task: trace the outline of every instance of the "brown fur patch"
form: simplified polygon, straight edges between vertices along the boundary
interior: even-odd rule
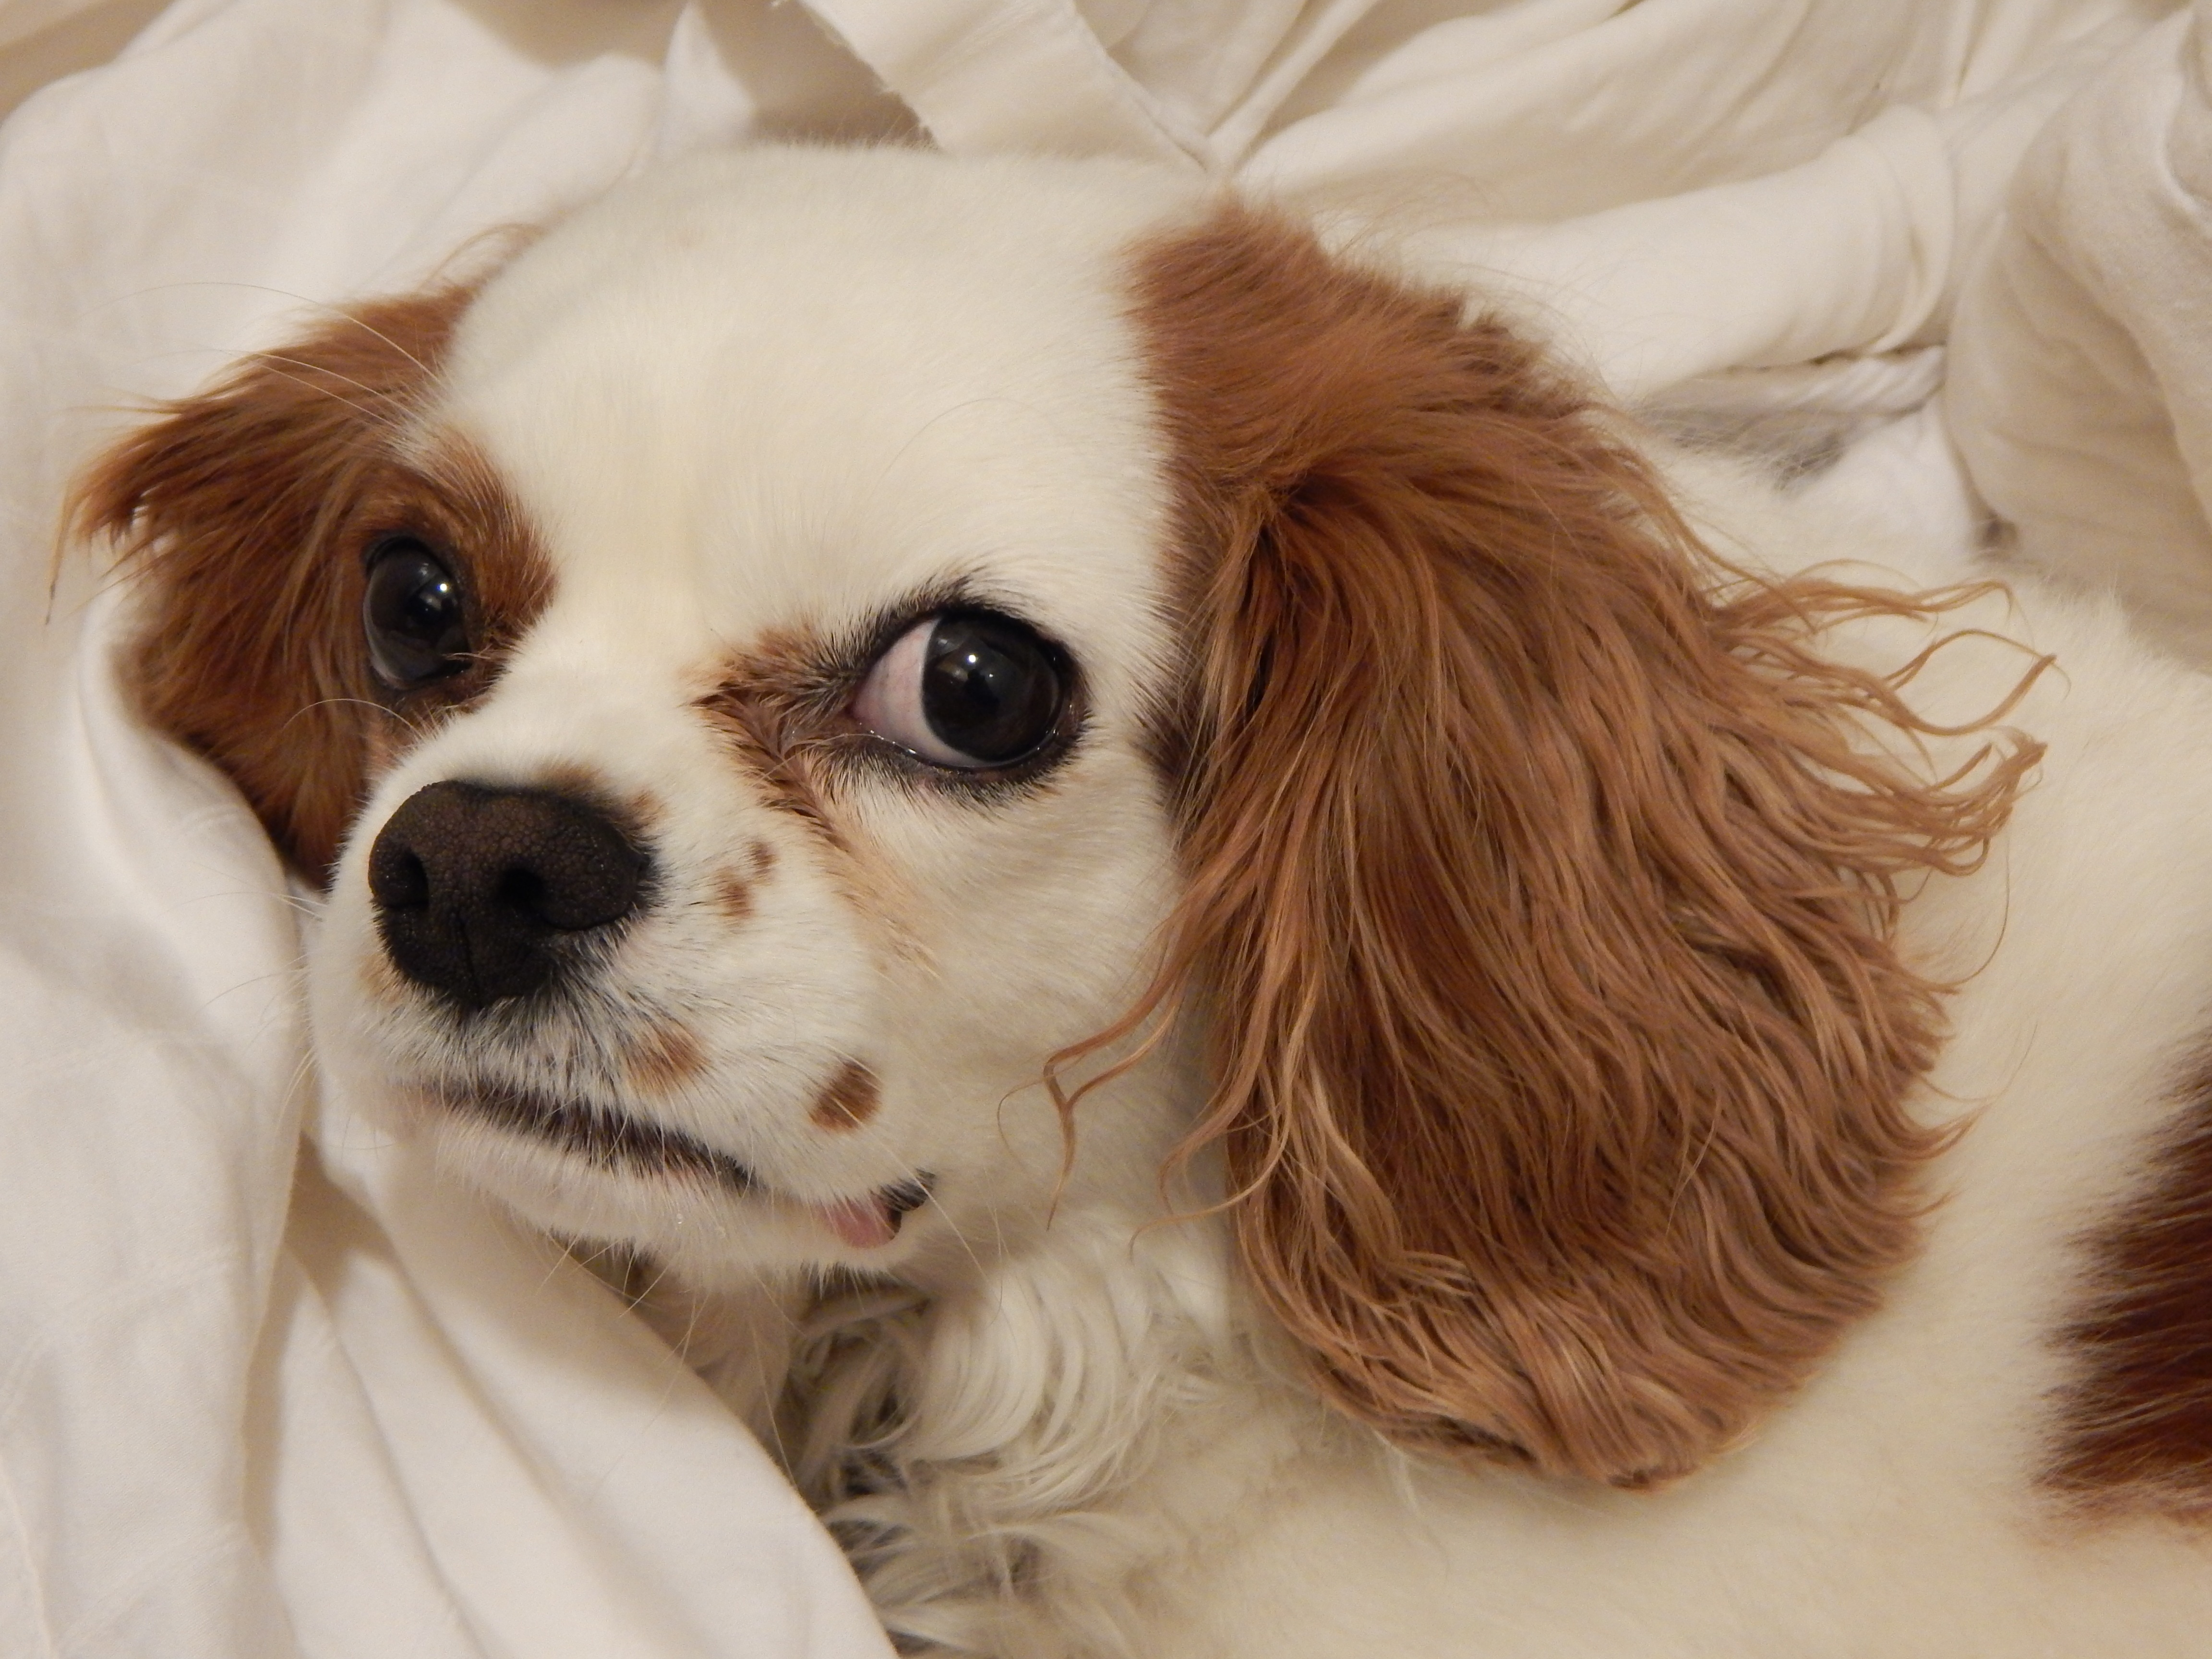
[[[834,664],[818,644],[793,631],[772,632],[719,666],[708,688],[693,703],[729,748],[769,806],[805,827],[824,854],[828,872],[891,954],[920,961],[927,955],[914,921],[915,898],[896,870],[871,845],[848,831],[836,793],[840,760],[869,740],[847,716],[850,671]],[[775,849],[763,840],[751,844],[763,875],[775,861]]]
[[[667,1093],[699,1075],[706,1068],[706,1054],[696,1036],[685,1026],[672,1022],[655,1024],[630,1045],[624,1057],[624,1073],[632,1085],[647,1092]]]
[[[137,631],[122,649],[121,674],[141,713],[154,726],[211,760],[235,781],[282,852],[303,872],[323,880],[373,774],[410,745],[427,721],[485,689],[507,647],[550,595],[550,568],[494,472],[465,440],[414,429],[434,388],[438,364],[474,286],[456,285],[365,304],[313,330],[284,349],[247,356],[204,392],[167,405],[161,418],[120,441],[82,478],[70,504],[73,528],[118,543],[122,568],[141,584]],[[415,532],[453,555],[470,605],[477,663],[466,672],[406,696],[387,691],[371,672],[361,625],[364,550],[380,534]]]
[[[718,732],[734,749],[763,788],[768,805],[795,819],[833,848],[845,850],[844,839],[826,800],[819,756],[842,737],[826,699],[827,675],[811,643],[797,635],[775,632],[730,659],[717,675],[713,688],[694,702]]]
[[[756,838],[748,844],[744,860],[744,872],[727,868],[717,873],[710,884],[711,902],[725,918],[734,925],[749,920],[757,907],[756,888],[772,873],[777,859],[773,847],[766,841]]]
[[[752,883],[734,871],[722,870],[716,874],[710,884],[710,901],[718,913],[732,924],[742,923],[750,918],[756,908]]]
[[[816,1099],[809,1115],[815,1126],[833,1133],[850,1132],[862,1127],[874,1115],[881,1103],[878,1079],[871,1069],[858,1060],[848,1060]]]
[[[2080,1363],[2079,1375],[2060,1401],[2058,1447],[2045,1477],[2051,1486],[2094,1506],[2136,1505],[2212,1520],[2212,1058],[2207,1058],[2183,1091],[2184,1111],[2153,1158],[2137,1195],[2094,1235],[2091,1248],[2093,1282],[2100,1288],[2091,1311],[2063,1334]]]
[[[1912,600],[1812,580],[1763,585],[1712,562],[1602,416],[1499,322],[1463,319],[1462,295],[1418,289],[1330,258],[1303,228],[1235,205],[1136,257],[1133,310],[1171,449],[1180,517],[1170,578],[1189,648],[1188,679],[1160,697],[1185,728],[1155,746],[1188,763],[1172,781],[1187,882],[1159,978],[1128,1018],[1054,1065],[1123,1040],[1204,984],[1214,1092],[1182,1153],[1224,1146],[1245,1270],[1334,1404],[1412,1445],[1519,1457],[1542,1470],[1642,1486],[1692,1469],[1807,1375],[1914,1248],[1923,1200],[1913,1173],[1943,1143],[1904,1103],[1938,1047],[1938,989],[1902,965],[1889,943],[1904,878],[1976,865],[2036,750],[2019,743],[1945,787],[1864,752],[1863,726],[1923,731],[1890,682],[1823,661],[1813,637],[1825,622],[1868,613],[1923,614]]]

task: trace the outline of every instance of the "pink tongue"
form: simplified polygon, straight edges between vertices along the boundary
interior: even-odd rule
[[[847,1245],[858,1249],[872,1249],[890,1243],[896,1235],[897,1227],[879,1194],[872,1194],[865,1198],[811,1206],[824,1225]]]

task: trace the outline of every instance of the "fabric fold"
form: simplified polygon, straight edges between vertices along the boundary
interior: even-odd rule
[[[2171,0],[1523,0],[1460,7],[1368,0],[703,0],[608,6],[593,0],[178,0],[118,59],[33,95],[0,132],[0,1032],[12,1077],[0,1114],[0,1652],[51,1659],[361,1659],[398,1652],[441,1659],[845,1659],[888,1651],[836,1550],[734,1418],[590,1275],[311,1089],[298,988],[302,908],[246,805],[213,771],[137,728],[108,661],[126,599],[81,550],[54,567],[55,520],[69,476],[118,425],[337,304],[417,283],[484,231],[545,222],[661,157],[711,143],[860,138],[1137,158],[1319,204],[1344,233],[1413,223],[1406,253],[1480,302],[1503,293],[1621,396],[1713,408],[1906,414],[1929,392],[1967,252],[1998,222],[1952,343],[1951,418],[1985,492],[2037,557],[2060,546],[2212,641],[2212,406],[2204,194],[2212,170],[2203,25],[2152,26]],[[1887,454],[1898,498],[1959,515],[1942,437],[1923,413]],[[2021,190],[1998,212],[2016,157],[2072,82],[2139,34],[2037,146]],[[0,0],[0,54],[80,7],[72,0]]]
[[[1969,279],[1954,335],[1946,411],[1976,489],[2013,536],[2018,556],[2085,586],[2119,592],[2149,631],[2196,660],[2212,662],[2212,209],[2193,183],[2212,178],[2212,119],[2203,73],[2208,8],[2202,3],[2132,44],[2041,132],[2012,188],[2002,227]]]

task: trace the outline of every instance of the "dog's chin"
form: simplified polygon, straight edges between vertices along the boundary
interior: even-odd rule
[[[495,1091],[463,1095],[416,1094],[405,1112],[410,1132],[425,1138],[442,1170],[503,1205],[532,1225],[570,1239],[625,1245],[642,1251],[674,1275],[700,1289],[750,1286],[764,1274],[892,1270],[921,1247],[931,1228],[927,1184],[915,1181],[852,1195],[806,1200],[776,1190],[738,1160],[683,1134],[606,1113]]]

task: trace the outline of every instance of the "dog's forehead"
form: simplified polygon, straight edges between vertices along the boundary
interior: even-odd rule
[[[491,285],[465,321],[452,361],[441,417],[466,432],[500,470],[544,536],[558,580],[547,628],[586,615],[598,630],[637,617],[666,650],[674,624],[696,629],[701,650],[786,628],[852,625],[913,593],[961,581],[1042,612],[1037,620],[1066,628],[1109,592],[1133,597],[1147,586],[1164,504],[1156,423],[1127,311],[1127,248],[1194,203],[1191,185],[1143,170],[961,167],[924,155],[775,152],[711,158],[609,200],[553,233]]]

